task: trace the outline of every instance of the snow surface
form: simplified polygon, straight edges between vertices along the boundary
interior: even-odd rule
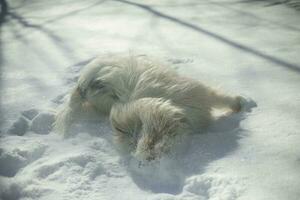
[[[205,1],[189,0],[142,1],[118,0],[91,0],[81,1],[75,0],[53,1],[29,0],[8,0],[10,8],[7,20],[1,27],[1,53],[0,58],[1,88],[0,198],[4,200],[20,200],[38,199],[42,200],[65,199],[105,199],[198,200],[254,200],[298,200],[300,196],[300,108],[300,33],[300,12],[292,7],[299,8],[299,1],[209,0]],[[181,74],[196,78],[209,85],[217,87],[229,93],[242,95],[253,98],[257,105],[252,111],[221,118],[213,124],[206,134],[189,136],[183,144],[177,147],[173,154],[149,165],[141,166],[133,159],[120,157],[112,143],[110,126],[106,119],[86,120],[74,128],[74,137],[65,140],[53,132],[48,133],[53,117],[53,110],[63,102],[65,95],[74,83],[81,68],[94,57],[105,52],[125,52],[130,51],[159,57],[177,69]]]

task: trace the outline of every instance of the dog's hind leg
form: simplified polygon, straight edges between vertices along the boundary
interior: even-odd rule
[[[242,107],[241,102],[243,98],[244,97],[238,96],[231,96],[223,94],[220,93],[216,91],[212,91],[210,94],[210,102],[212,103],[212,107],[219,108],[230,108],[233,112],[237,112],[241,111]]]

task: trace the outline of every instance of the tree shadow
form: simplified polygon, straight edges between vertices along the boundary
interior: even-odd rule
[[[268,19],[260,17],[250,12],[249,12],[228,6],[228,5],[222,2],[220,2],[209,0],[208,3],[224,8],[231,11],[235,12],[244,16],[247,16],[252,18],[256,20],[263,21],[270,23],[279,27],[285,28],[292,31],[300,32],[300,29],[289,24],[285,24]],[[243,3],[245,3],[244,1]],[[252,1],[253,3],[253,0]]]
[[[10,17],[10,21],[13,20],[15,21],[23,27],[26,28],[33,29],[42,33],[47,36],[58,49],[60,49],[63,54],[70,60],[74,60],[76,59],[75,55],[72,54],[73,50],[65,44],[64,40],[49,29],[41,25],[37,25],[29,22],[24,18],[20,15],[14,12],[9,12],[8,15]],[[18,34],[16,38],[17,39],[21,39],[24,37],[20,34]]]
[[[222,158],[229,154],[233,153],[238,148],[240,139],[246,136],[247,131],[241,128],[240,124],[245,118],[245,112],[228,116],[223,116],[217,119],[207,131],[203,134],[193,134],[186,137],[183,142],[175,147],[171,155],[164,157],[158,161],[141,166],[138,161],[132,158],[124,157],[123,160],[124,164],[132,179],[140,189],[147,191],[151,191],[155,193],[161,193],[178,194],[182,192],[185,181],[190,176],[203,173],[208,165],[212,162]]]
[[[221,35],[208,30],[199,26],[193,24],[172,16],[170,15],[165,14],[155,9],[150,6],[143,4],[129,1],[125,0],[113,0],[115,1],[136,7],[144,10],[154,15],[182,26],[188,28],[201,34],[203,34],[232,47],[243,51],[244,52],[255,56],[275,64],[279,66],[284,67],[290,70],[295,72],[300,73],[300,66],[298,65],[281,59],[268,54],[261,51],[245,45],[239,43],[231,39],[225,37]]]
[[[77,60],[77,58],[74,54],[73,48],[67,44],[65,40],[50,29],[45,26],[48,24],[50,24],[62,19],[75,15],[81,12],[85,11],[98,5],[105,2],[107,0],[103,0],[94,3],[85,7],[66,13],[57,16],[51,19],[45,21],[41,24],[38,24],[32,23],[25,18],[19,14],[17,13],[15,8],[10,8],[8,4],[3,8],[5,8],[6,24],[9,28],[15,21],[15,24],[17,24],[26,29],[31,29],[35,31],[39,32],[45,35],[51,42],[67,59],[72,61]],[[12,31],[13,35],[14,35],[15,39],[19,40],[23,42],[25,41],[26,42],[24,34],[23,34],[18,31]],[[49,58],[46,56],[41,59],[43,59],[49,61]],[[6,2],[5,0],[1,0],[1,5],[3,3],[2,2]],[[1,22],[3,17],[2,18],[2,13],[5,13],[1,11]],[[36,52],[39,54],[42,52]]]
[[[243,10],[236,8],[232,7],[231,5],[244,3],[263,2],[260,0],[251,0],[247,1],[243,0],[239,1],[226,1],[222,2],[213,0],[208,0],[210,1],[191,3],[186,3],[176,4],[172,3],[160,5],[161,4],[151,4],[151,6],[160,7],[184,7],[193,7],[204,4],[208,4],[224,8],[228,10],[234,11],[234,12],[243,16],[250,17],[258,21],[263,21],[279,27],[287,29],[291,31],[294,31],[299,32],[300,28],[293,26],[289,24],[286,24],[269,19],[258,16],[250,12],[247,12],[247,10]],[[272,5],[283,4],[290,2],[288,1],[290,0],[286,0],[284,1],[276,2],[272,3]],[[300,4],[300,1],[297,3]],[[269,0],[265,0],[263,1],[267,1]],[[299,8],[300,8],[300,7],[298,4]]]
[[[5,23],[7,16],[8,10],[8,6],[6,1],[4,0],[0,0],[1,11],[0,14],[0,94],[3,94],[3,89],[2,72],[3,74],[2,69],[4,64],[3,49],[3,43],[2,39],[3,25]],[[4,119],[3,116],[4,116],[2,106],[2,95],[0,95],[0,136],[2,135],[1,131]]]
[[[69,12],[65,14],[59,15],[54,18],[47,20],[42,24],[45,25],[46,25],[63,19],[77,14],[79,13],[87,10],[105,2],[107,1],[105,0],[101,0],[103,1],[96,2],[92,4],[82,8]]]
[[[242,3],[248,3],[257,2],[261,2],[259,3],[264,2],[268,4],[264,5],[267,7],[272,6],[280,5],[282,4],[292,8],[299,11],[300,9],[300,1],[298,0],[241,0]]]

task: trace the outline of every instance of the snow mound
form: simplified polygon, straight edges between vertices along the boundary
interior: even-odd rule
[[[41,157],[44,153],[47,147],[48,146],[44,144],[38,141],[37,141],[33,143],[28,143],[28,139],[25,138],[21,139],[17,136],[10,136],[12,137],[7,137],[2,140],[3,144],[1,145],[0,152],[0,164],[1,162],[0,171],[0,175],[3,176],[8,177],[12,177],[16,175],[19,171],[22,168]]]
[[[7,179],[0,179],[0,198],[4,200],[16,200],[20,199],[22,191],[22,186],[18,184],[12,182],[11,180]]]
[[[31,120],[38,115],[39,111],[36,109],[28,109],[30,110],[26,110],[21,113],[21,114],[29,120]]]
[[[21,112],[21,113],[20,117],[16,120],[8,130],[7,132],[10,134],[14,135],[23,136],[27,131],[31,131],[34,132],[38,134],[49,134],[52,129],[54,121],[54,113],[52,112],[43,111],[43,112],[39,111],[36,109],[31,109]]]
[[[10,134],[15,135],[21,136],[25,134],[27,131],[29,127],[29,121],[22,116],[18,118],[12,125],[7,132]]]
[[[186,180],[186,184],[184,188],[184,193],[188,194],[188,196],[193,196],[195,200],[196,199],[201,199],[205,200],[206,199],[215,200],[220,199],[229,200],[233,200],[238,199],[238,197],[242,194],[244,190],[243,184],[240,179],[239,181],[233,178],[226,177],[222,176],[212,175],[201,175],[199,176],[193,176],[189,178]]]
[[[52,129],[54,121],[54,115],[53,113],[49,113],[45,112],[46,113],[39,113],[32,121],[31,125],[30,130],[38,134],[49,134]]]

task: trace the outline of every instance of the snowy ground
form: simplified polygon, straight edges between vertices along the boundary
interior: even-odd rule
[[[272,199],[277,200],[296,200],[300,198],[300,108],[300,22],[299,1],[198,0],[170,1],[88,0],[84,1],[72,0],[59,1],[23,0],[11,0],[6,22],[2,25],[0,42],[1,88],[0,198],[4,200],[31,199],[51,200],[56,199],[99,199],[103,200],[122,199],[202,200],[206,199],[215,200],[254,200]],[[233,94],[240,94],[254,99],[258,106],[250,112],[219,119],[206,134],[189,136],[185,146],[179,147],[177,155],[164,158],[158,163],[139,168],[133,160],[120,159],[111,141],[111,129],[105,119],[85,122],[76,128],[77,135],[65,141],[58,135],[48,129],[53,117],[52,110],[60,104],[64,95],[72,85],[83,65],[96,55],[106,52],[130,51],[157,56],[174,66],[180,73],[189,76]],[[17,119],[21,126],[12,131],[11,126]],[[8,132],[17,131],[20,136]]]

